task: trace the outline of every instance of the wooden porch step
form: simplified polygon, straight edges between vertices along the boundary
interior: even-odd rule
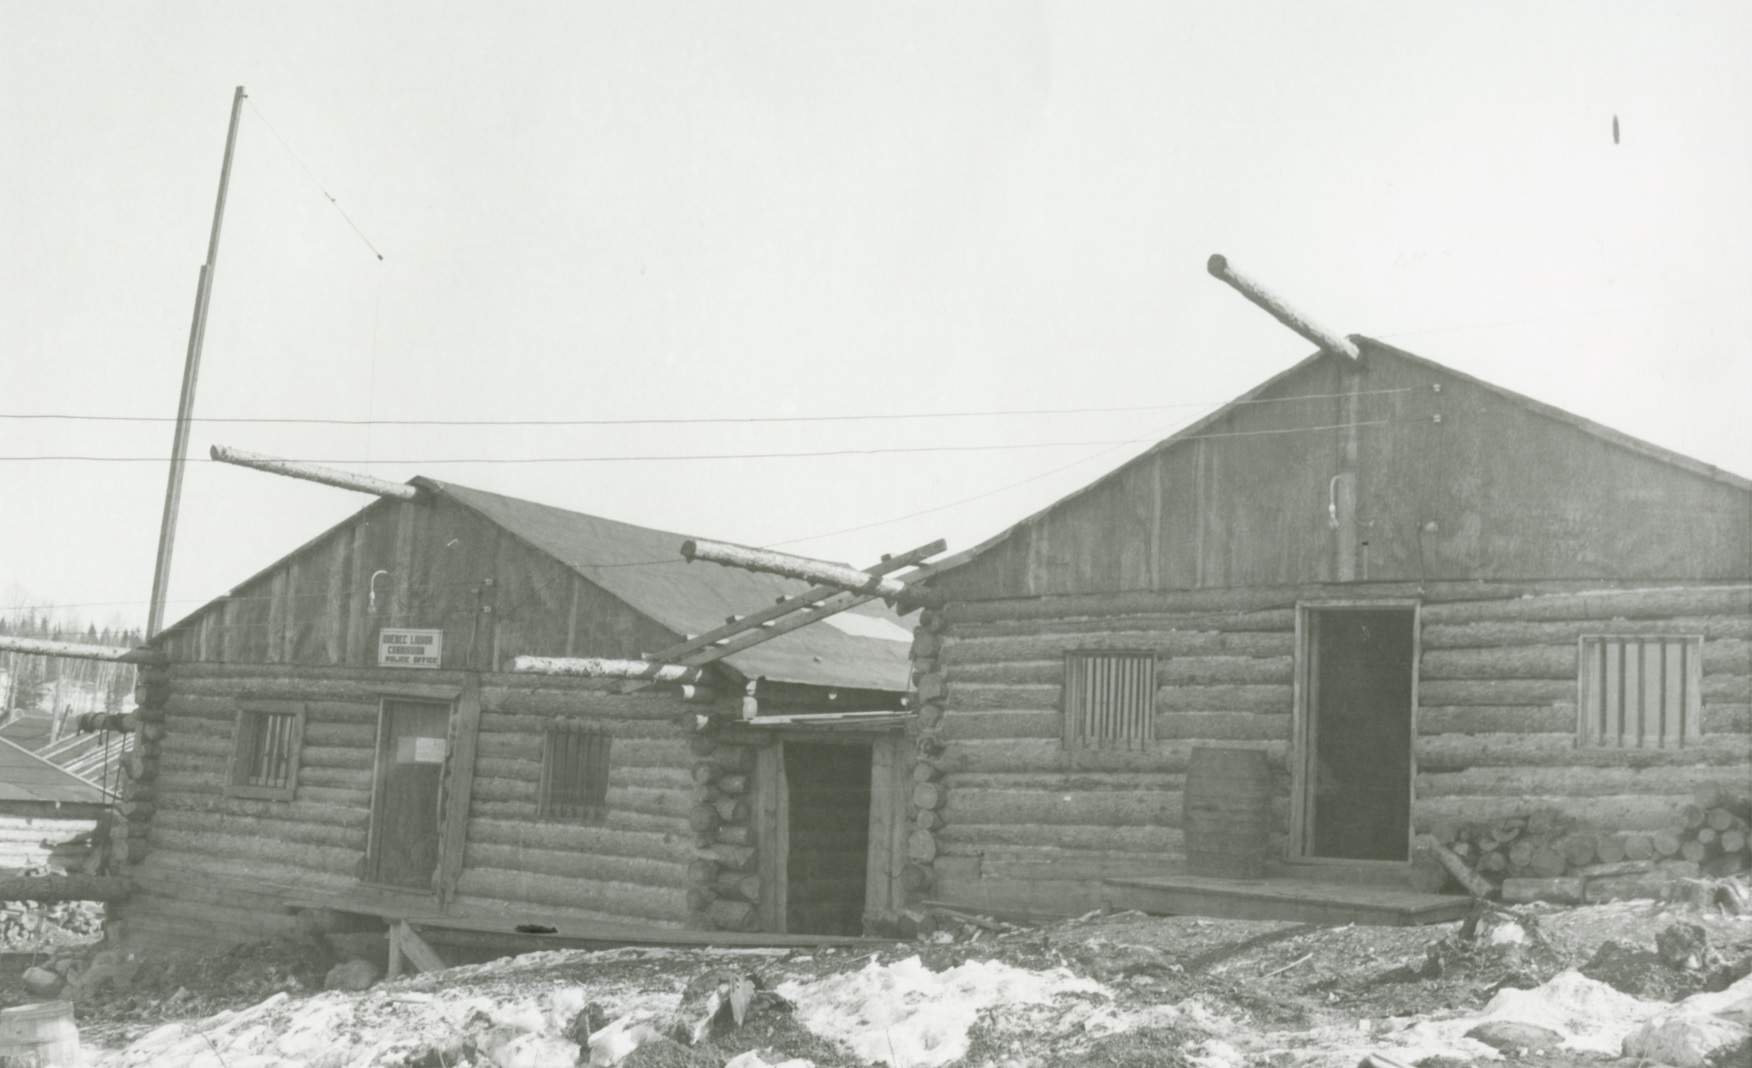
[[[1465,917],[1471,907],[1470,897],[1421,893],[1401,887],[1278,878],[1238,880],[1188,875],[1140,878],[1111,878],[1104,881],[1110,889],[1110,906],[1153,913],[1341,925],[1409,926],[1448,922]]]

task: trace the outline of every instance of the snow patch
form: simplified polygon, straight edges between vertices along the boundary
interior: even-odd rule
[[[838,1042],[866,1061],[908,1068],[936,1068],[964,1057],[968,1049],[968,1031],[986,1010],[1002,1008],[1001,1019],[1006,1026],[1028,1026],[1017,1010],[1025,1005],[1050,1008],[1057,999],[1075,995],[1107,997],[1106,987],[1061,968],[1040,972],[1022,970],[997,961],[971,961],[941,972],[931,972],[916,956],[885,966],[873,961],[860,971],[831,976],[809,983],[787,982],[776,989],[797,1006],[797,1021],[814,1034]]]
[[[913,637],[911,633],[888,619],[849,612],[842,612],[825,618],[823,622],[849,635],[898,642],[911,642]]]

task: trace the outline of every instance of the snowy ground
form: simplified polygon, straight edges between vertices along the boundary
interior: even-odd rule
[[[889,1065],[911,1068],[957,1065],[1180,1065],[1189,1068],[1348,1068],[1369,1053],[1431,1068],[1526,1062],[1563,1068],[1616,1061],[1630,1042],[1648,1061],[1702,1066],[1701,1048],[1733,1049],[1752,1021],[1752,918],[1643,902],[1491,915],[1468,940],[1454,924],[1422,929],[1340,928],[1123,914],[947,944],[909,944],[868,951],[557,951],[412,977],[357,993],[311,991],[313,976],[267,954],[231,958],[218,970],[149,973],[129,992],[79,1007],[80,1027],[93,1068],[224,1068],[495,1065],[501,1068],[620,1063],[629,1066]],[[728,1019],[697,1044],[674,1041],[739,975],[752,978],[791,1007],[759,995],[739,1028]],[[1697,924],[1711,949],[1690,968],[1674,968],[1653,951],[1656,933],[1676,923]],[[1500,1050],[1468,1034],[1483,1023],[1531,1025],[1527,1046]],[[1721,1065],[1752,1063],[1744,1047],[1715,1055]]]

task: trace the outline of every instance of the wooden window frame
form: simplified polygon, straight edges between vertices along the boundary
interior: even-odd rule
[[[1579,750],[1632,749],[1649,750],[1694,748],[1701,741],[1704,709],[1702,697],[1704,636],[1698,634],[1624,633],[1581,634],[1577,642],[1577,687],[1575,745]],[[1633,742],[1621,733],[1611,736],[1595,731],[1590,715],[1591,680],[1589,646],[1594,643],[1601,646],[1599,664],[1603,672],[1609,662],[1605,647],[1609,643],[1621,646],[1631,643],[1683,644],[1682,677],[1677,680],[1680,693],[1679,722],[1675,731],[1660,731],[1651,736],[1642,726]],[[1647,694],[1646,686],[1638,685],[1639,727]],[[1620,684],[1623,684],[1624,669],[1620,658]]]
[[[1061,707],[1063,748],[1067,750],[1128,750],[1147,751],[1155,747],[1155,729],[1158,657],[1154,650],[1132,649],[1078,649],[1065,652]],[[1078,675],[1073,666],[1077,661],[1093,658],[1126,659],[1143,660],[1147,665],[1147,679],[1143,695],[1144,707],[1140,730],[1136,736],[1129,734],[1091,736],[1083,731],[1074,685]],[[1118,713],[1108,718],[1113,722],[1119,722]]]
[[[307,706],[301,701],[244,701],[238,708],[234,722],[233,744],[224,792],[225,796],[276,801],[294,800],[299,774]],[[272,786],[247,783],[249,767],[262,723],[270,716],[289,716],[292,721],[287,743],[289,751],[285,786]]]
[[[608,795],[612,779],[614,734],[600,725],[592,722],[557,717],[547,725],[542,734],[541,766],[535,801],[535,819],[544,822],[574,824],[596,824],[604,821],[609,810]],[[552,811],[556,803],[551,793],[555,785],[559,755],[555,745],[555,737],[561,735],[591,735],[600,739],[604,749],[601,760],[599,788],[589,791],[596,799],[584,805],[578,814]],[[574,769],[579,774],[588,775],[591,768]]]

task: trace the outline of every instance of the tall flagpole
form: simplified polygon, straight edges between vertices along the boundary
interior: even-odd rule
[[[246,96],[244,87],[238,86],[235,90],[206,262],[201,268],[174,433],[170,469],[163,514],[146,633],[148,640],[162,629],[166,593],[170,574],[192,411],[229,182],[241,109]]]

